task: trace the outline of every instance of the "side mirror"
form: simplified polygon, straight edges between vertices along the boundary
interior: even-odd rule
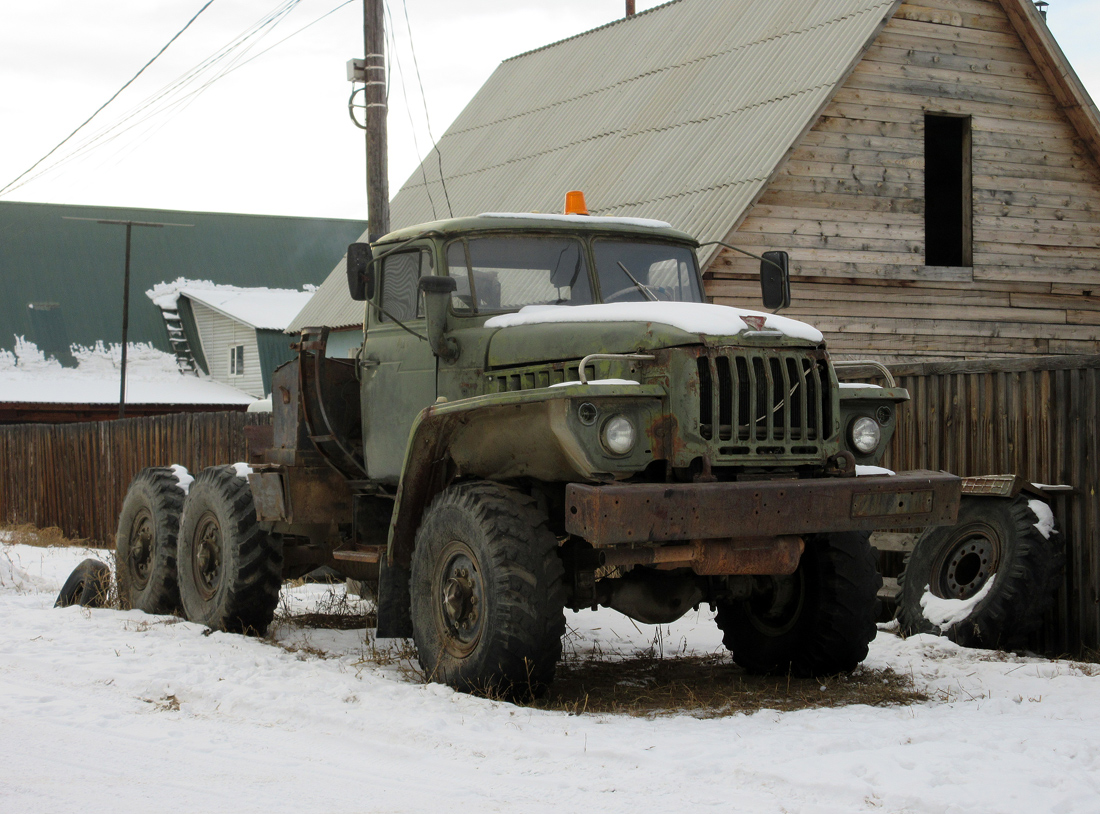
[[[370,244],[366,243],[353,243],[348,246],[346,265],[349,292],[352,299],[356,301],[364,301],[374,296],[374,275],[372,265],[373,256]]]
[[[457,282],[455,278],[447,276],[425,276],[420,278],[418,285],[424,296],[427,337],[430,345],[436,356],[448,360],[458,358],[458,343],[453,339],[445,336],[450,295],[457,289]]]
[[[762,299],[765,308],[772,311],[777,311],[789,307],[791,302],[791,297],[789,271],[789,255],[783,251],[769,251],[763,253],[760,268],[760,275]]]

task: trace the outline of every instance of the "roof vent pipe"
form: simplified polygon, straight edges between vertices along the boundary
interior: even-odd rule
[[[635,12],[635,0],[626,0],[626,17],[634,16]]]
[[[1036,2],[1034,2],[1035,7],[1037,8],[1043,19],[1043,20],[1047,20],[1047,8],[1049,5],[1049,3],[1043,0],[1039,0]],[[630,4],[628,2],[628,7]]]

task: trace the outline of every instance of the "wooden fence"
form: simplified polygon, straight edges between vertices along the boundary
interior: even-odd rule
[[[29,424],[0,426],[0,522],[59,527],[67,536],[87,539],[99,545],[113,548],[119,510],[132,477],[143,467],[179,464],[196,473],[207,466],[248,460],[243,426],[270,423],[270,413],[227,412],[223,413],[189,413],[98,422],[57,424]]]
[[[1100,355],[888,365],[899,385],[908,389],[912,400],[898,410],[898,428],[884,465],[896,470],[921,469],[943,470],[962,475],[1017,473],[1034,483],[1072,485],[1073,493],[1057,495],[1053,501],[1057,523],[1066,540],[1066,578],[1051,619],[1047,620],[1037,646],[1050,653],[1076,653],[1100,649],[1100,513],[1097,492],[1100,487],[1100,444],[1097,419],[1100,412]]]

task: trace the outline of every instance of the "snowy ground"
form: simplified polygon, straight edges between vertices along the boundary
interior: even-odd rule
[[[380,658],[362,631],[284,629],[273,643],[205,630],[174,618],[110,610],[53,609],[56,592],[75,564],[93,552],[0,544],[0,812],[433,812],[447,810],[502,812],[861,812],[1095,812],[1100,810],[1100,675],[1097,666],[964,650],[930,635],[901,640],[885,630],[874,640],[868,665],[910,675],[932,701],[905,707],[852,706],[781,713],[769,710],[723,717],[576,715],[517,707],[419,683],[408,660]],[[649,647],[651,634],[612,612],[569,614],[574,647],[626,654]],[[718,633],[704,609],[669,627],[664,642],[701,654],[720,648]],[[326,589],[305,585],[284,595],[288,605],[310,611]]]

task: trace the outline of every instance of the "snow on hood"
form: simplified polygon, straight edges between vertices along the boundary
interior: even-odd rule
[[[490,318],[484,325],[489,328],[499,328],[548,323],[633,322],[665,324],[689,333],[728,336],[755,329],[746,322],[743,316],[764,318],[764,330],[776,331],[788,337],[818,343],[822,341],[822,333],[809,325],[783,316],[713,304],[674,302],[637,302],[633,303],[612,303],[574,306],[536,305],[527,306],[514,313],[504,314]]]

